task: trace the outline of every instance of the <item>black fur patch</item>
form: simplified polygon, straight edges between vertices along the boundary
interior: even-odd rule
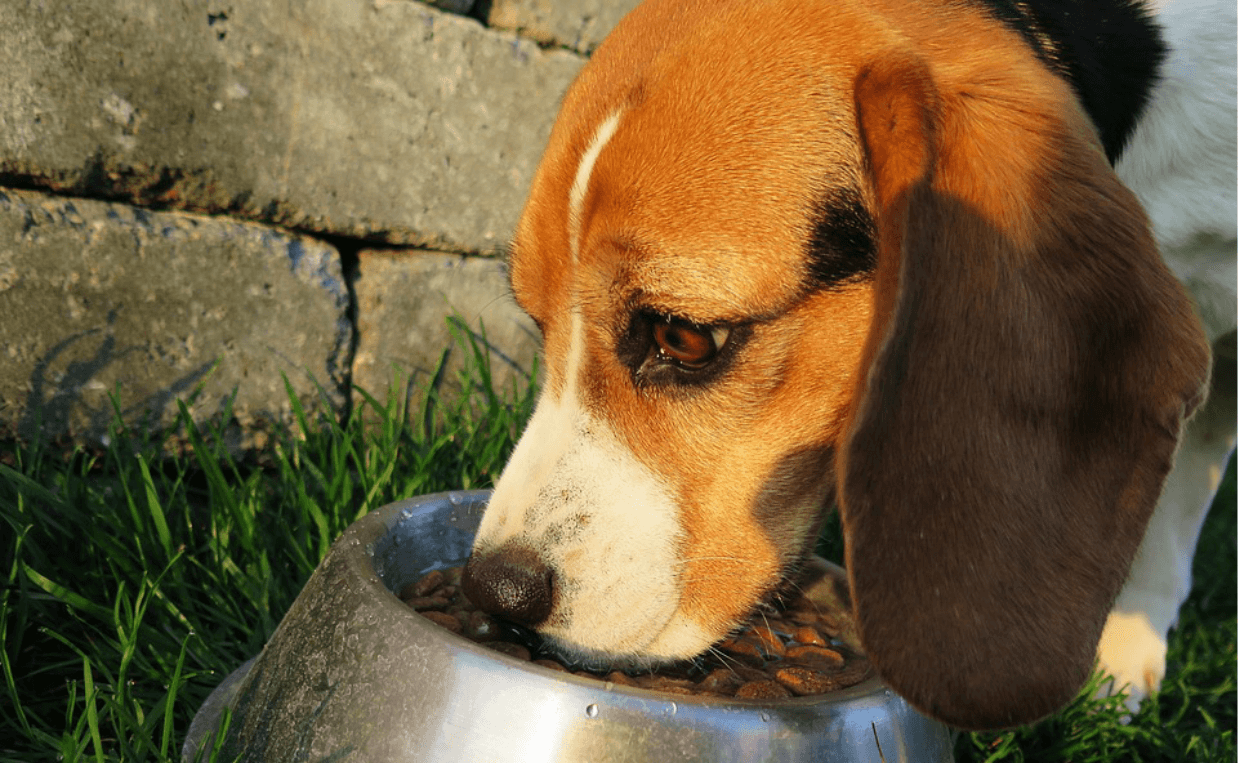
[[[1108,159],[1112,164],[1119,158],[1149,98],[1167,51],[1159,29],[1151,15],[1138,0],[971,0],[1020,33],[1043,62],[1070,82],[1085,109],[1097,127]]]
[[[864,280],[871,277],[876,265],[875,225],[857,190],[850,188],[843,188],[833,192],[818,204],[814,212],[814,229],[808,243],[809,274],[814,288],[828,288]]]

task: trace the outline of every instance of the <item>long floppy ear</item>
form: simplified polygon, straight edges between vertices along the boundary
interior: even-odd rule
[[[961,728],[998,728],[1034,721],[1068,702],[1090,674],[1102,625],[1125,577],[1173,458],[1181,425],[1203,398],[1210,355],[1191,303],[1160,260],[1141,207],[1115,177],[1073,100],[1037,115],[1015,102],[1010,114],[989,112],[977,93],[947,92],[914,54],[879,56],[856,79],[855,102],[875,204],[878,239],[875,310],[854,410],[838,455],[839,497],[853,597],[864,646],[883,679],[922,711]]]

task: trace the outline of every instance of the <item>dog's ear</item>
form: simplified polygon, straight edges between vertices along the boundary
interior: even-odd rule
[[[960,728],[996,728],[1031,722],[1069,701],[1092,671],[1100,630],[1125,577],[1171,463],[1182,422],[1203,399],[1209,350],[1190,303],[1159,258],[1141,207],[1115,177],[1081,112],[1067,99],[1038,113],[1017,94],[946,91],[923,61],[910,54],[887,54],[861,70],[854,91],[878,234],[875,316],[836,468],[848,568],[863,643],[883,679],[919,709]]]

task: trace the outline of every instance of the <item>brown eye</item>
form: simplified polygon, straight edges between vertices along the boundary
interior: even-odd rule
[[[681,320],[666,319],[653,324],[653,337],[657,344],[661,355],[674,361],[685,367],[693,369],[704,367],[714,359],[729,334],[729,329],[721,328],[711,329],[696,326]]]

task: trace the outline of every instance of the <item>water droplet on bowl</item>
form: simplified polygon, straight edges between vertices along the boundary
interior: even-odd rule
[[[759,715],[761,722],[770,722],[770,715],[766,712],[762,711]]]
[[[593,718],[598,716],[599,710],[599,706],[596,704],[589,704],[585,709],[585,713],[587,717]]]
[[[677,704],[671,701],[666,709],[666,713],[668,716],[672,716],[676,715],[677,711]]]

